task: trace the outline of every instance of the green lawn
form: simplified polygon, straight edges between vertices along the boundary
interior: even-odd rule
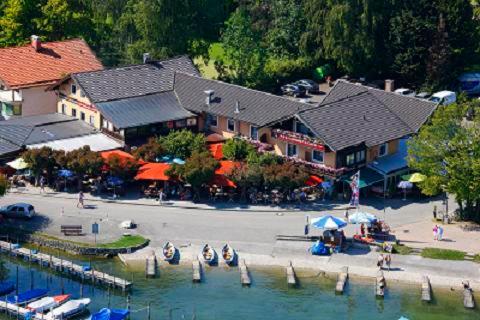
[[[422,250],[421,256],[425,258],[437,259],[450,260],[464,260],[466,253],[461,251],[444,249],[430,248],[426,248]]]
[[[409,247],[401,244],[394,244],[393,247],[393,252],[397,254],[404,255],[408,255],[412,253],[412,248]]]
[[[215,61],[219,61],[222,60],[227,67],[229,63],[225,56],[225,52],[223,48],[221,43],[217,42],[211,44],[208,50],[209,60],[207,64],[204,63],[203,57],[196,57],[193,62],[198,66],[200,71],[205,78],[212,79],[218,79],[218,73],[214,66]]]
[[[122,236],[121,238],[114,242],[109,243],[99,244],[98,247],[105,248],[116,248],[131,247],[140,245],[144,243],[147,239],[140,235],[132,235],[128,236]]]

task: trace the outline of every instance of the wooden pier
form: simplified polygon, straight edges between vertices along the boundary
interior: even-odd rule
[[[45,315],[40,313],[34,313],[34,314],[29,310],[25,308],[18,305],[9,303],[5,301],[0,301],[0,309],[4,313],[10,314],[18,319],[20,319],[18,318],[24,319],[29,315],[31,320],[38,320],[47,319]]]
[[[193,275],[193,282],[198,283],[200,283],[202,280],[202,273],[201,264],[199,260],[198,259],[194,259],[192,263]]]
[[[244,286],[249,286],[251,285],[251,281],[247,266],[246,267],[245,261],[246,260],[242,259],[239,264],[240,276],[241,284]]]
[[[335,290],[336,294],[343,294],[344,290],[348,277],[348,267],[343,267],[341,272],[339,273],[337,277],[337,281]]]
[[[464,307],[468,309],[472,309],[475,308],[475,303],[472,289],[470,288],[469,283],[468,281],[464,281],[463,284],[464,284],[463,295],[463,301]]]
[[[381,298],[385,297],[384,296],[385,291],[386,283],[382,269],[378,271],[376,278],[375,291],[376,297]]]
[[[158,268],[156,256],[155,254],[152,255],[148,256],[146,260],[146,277],[155,277],[157,273],[157,266]]]
[[[297,279],[296,274],[291,261],[290,262],[289,267],[288,265],[286,269],[287,281],[288,285],[292,286],[296,286],[297,284]]]
[[[37,263],[43,267],[48,267],[56,271],[68,274],[82,279],[91,280],[93,284],[103,285],[121,289],[124,291],[131,289],[132,283],[125,280],[93,269],[89,270],[85,270],[84,266],[76,264],[74,262],[62,259],[49,254],[46,254],[25,248],[19,247],[9,242],[0,241],[0,251],[33,263]]]
[[[421,300],[425,302],[431,302],[432,299],[431,294],[431,285],[428,276],[424,275],[422,279],[421,296]]]

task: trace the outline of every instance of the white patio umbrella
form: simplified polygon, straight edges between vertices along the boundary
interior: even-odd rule
[[[7,163],[7,165],[14,169],[18,170],[22,170],[23,169],[28,168],[28,164],[25,162],[23,158],[18,158],[12,161]]]
[[[413,187],[413,183],[408,181],[400,181],[400,183],[398,185],[399,188],[403,189],[404,193],[404,197],[403,200],[406,200],[406,191],[407,189],[411,189]]]
[[[374,222],[378,220],[378,219],[375,215],[365,212],[355,212],[349,216],[349,223],[356,224],[365,224],[370,225]]]

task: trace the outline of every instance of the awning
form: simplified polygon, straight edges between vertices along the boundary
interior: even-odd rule
[[[223,159],[223,144],[221,143],[216,143],[208,145],[208,148],[212,155],[215,159],[219,160]]]
[[[317,186],[323,182],[323,179],[315,175],[311,175],[307,180],[305,183],[308,186]]]
[[[170,180],[170,178],[165,172],[171,167],[169,164],[163,163],[146,163],[139,169],[137,174],[135,178],[135,180],[153,180],[166,181]]]
[[[380,182],[384,181],[384,177],[381,174],[371,168],[365,167],[361,169],[360,170],[360,180],[359,187],[362,188],[370,186],[378,182]],[[342,178],[342,180],[348,183],[351,183],[351,179],[352,177],[355,173],[350,174],[352,175]]]
[[[369,164],[369,167],[377,171],[381,174],[388,175],[394,172],[400,171],[400,170],[408,168],[407,157],[408,153],[407,149],[407,143],[408,139],[400,139],[397,152],[386,156],[377,158],[376,160]]]
[[[55,150],[66,151],[66,152],[81,148],[86,145],[89,145],[91,150],[96,152],[101,151],[117,149],[124,147],[121,143],[111,138],[106,135],[101,133],[93,134],[66,139],[55,140],[43,143],[27,145],[28,149],[39,148],[47,146]]]

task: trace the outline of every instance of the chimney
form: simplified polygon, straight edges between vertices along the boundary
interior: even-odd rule
[[[210,106],[211,101],[212,103],[212,98],[214,94],[214,91],[212,90],[207,90],[203,92],[206,94],[206,102],[205,102],[207,106]]]
[[[31,38],[31,44],[32,46],[35,50],[37,53],[41,48],[41,41],[39,37],[35,35],[32,35]]]
[[[385,91],[388,92],[393,92],[395,90],[394,85],[394,80],[388,79],[386,80],[385,81]]]
[[[240,112],[240,106],[239,101],[236,101],[235,105],[235,109],[234,113],[237,114],[241,113]]]
[[[150,53],[144,53],[143,56],[143,63],[146,64],[151,61]]]

